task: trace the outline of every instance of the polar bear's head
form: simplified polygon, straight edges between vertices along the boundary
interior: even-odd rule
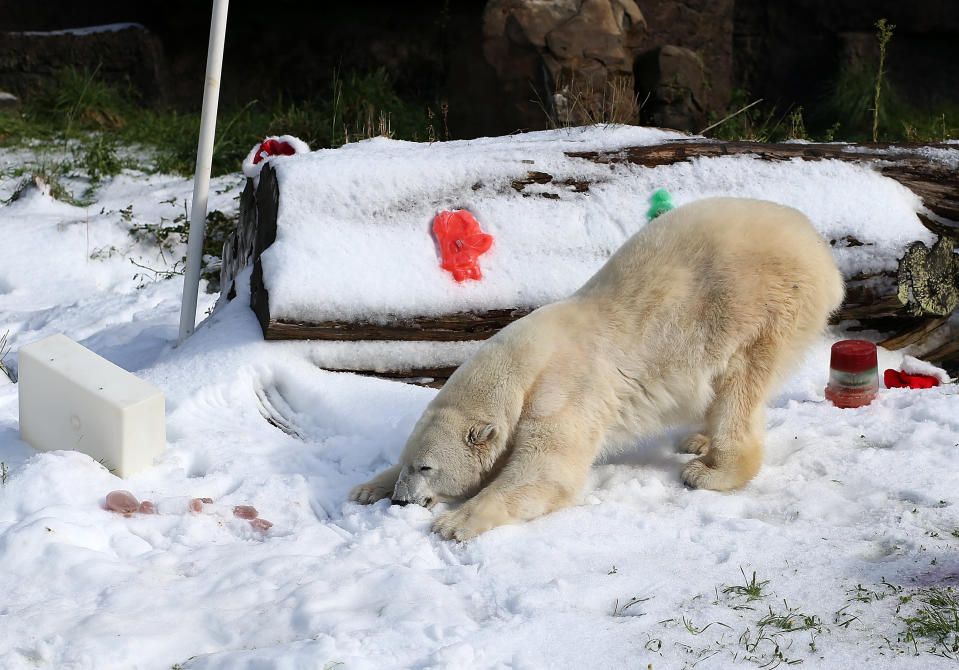
[[[400,470],[392,497],[393,504],[403,505],[411,503],[431,508],[435,504],[470,496],[479,490],[487,473],[492,469],[497,457],[502,451],[502,431],[490,422],[468,417],[456,407],[428,407],[416,425],[404,448],[399,464]]]

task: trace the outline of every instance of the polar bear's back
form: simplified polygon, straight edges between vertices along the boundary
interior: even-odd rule
[[[570,310],[588,313],[601,344],[593,347],[606,351],[615,365],[641,377],[652,373],[662,361],[668,361],[677,378],[689,379],[692,386],[703,385],[693,377],[707,378],[723,369],[730,357],[764,337],[780,342],[795,356],[822,331],[830,313],[840,305],[845,286],[828,246],[805,216],[794,209],[766,201],[717,197],[695,202],[663,214],[626,242],[570,300]],[[676,361],[688,362],[688,368]]]
[[[801,263],[834,268],[835,264],[828,246],[805,215],[793,208],[768,201],[740,198],[710,198],[697,201],[676,209],[657,219],[634,237],[637,244],[692,249],[699,248],[700,241],[717,257],[733,257],[748,266],[753,263],[762,264],[769,259],[787,259]]]
[[[737,198],[711,198],[690,203],[660,216],[627,241],[577,294],[598,297],[607,294],[623,307],[634,299],[644,303],[652,293],[683,303],[686,298],[707,298],[716,307],[725,302],[747,303],[766,300],[755,292],[775,293],[788,289],[789,303],[799,298],[816,311],[826,314],[839,306],[844,292],[844,283],[828,246],[805,216],[795,209],[767,201]]]

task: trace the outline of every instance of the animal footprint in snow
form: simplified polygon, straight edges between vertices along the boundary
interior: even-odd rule
[[[131,517],[134,513],[147,514],[181,514],[186,512],[212,514],[224,517],[233,517],[244,520],[248,520],[253,528],[260,531],[267,531],[273,524],[266,520],[258,517],[258,512],[254,507],[246,505],[232,506],[214,503],[211,498],[188,498],[184,497],[160,499],[157,503],[149,501],[139,502],[131,492],[123,490],[115,490],[106,495],[106,509]]]

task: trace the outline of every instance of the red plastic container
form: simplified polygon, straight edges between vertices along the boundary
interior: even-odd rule
[[[878,375],[877,352],[875,344],[864,340],[843,340],[832,344],[829,381],[824,395],[836,406],[842,408],[851,408],[869,405],[878,396]]]

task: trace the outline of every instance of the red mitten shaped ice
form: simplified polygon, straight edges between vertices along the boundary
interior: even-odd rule
[[[288,156],[296,154],[295,148],[288,142],[270,138],[261,143],[253,158],[253,164],[257,164],[266,158],[273,156],[281,155]]]
[[[884,383],[887,388],[904,388],[921,389],[939,386],[940,382],[936,377],[919,374],[910,374],[892,369],[887,369],[884,373]]]
[[[243,162],[242,169],[246,177],[257,180],[264,161],[275,156],[289,156],[310,152],[309,145],[295,137],[288,135],[267,138],[253,147]]]
[[[434,218],[433,231],[439,243],[442,257],[441,267],[452,273],[455,280],[461,282],[468,278],[478,280],[483,277],[477,261],[479,256],[489,250],[493,242],[493,236],[482,232],[476,219],[466,210],[443,211]]]

